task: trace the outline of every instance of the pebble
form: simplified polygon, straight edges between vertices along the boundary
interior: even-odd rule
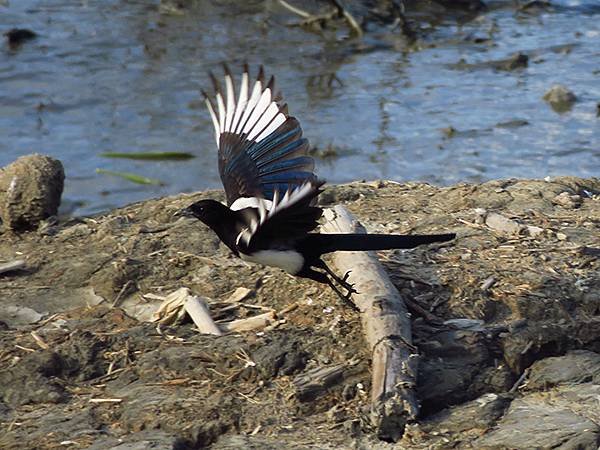
[[[554,85],[544,94],[543,99],[557,112],[565,112],[571,109],[577,98],[574,93],[564,86],[560,85]]]

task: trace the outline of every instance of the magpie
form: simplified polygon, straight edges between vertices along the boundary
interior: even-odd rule
[[[210,74],[215,94],[203,93],[214,128],[218,152],[218,169],[225,190],[227,205],[211,199],[200,200],[181,211],[180,215],[195,217],[211,228],[232,253],[246,261],[280,268],[292,275],[311,279],[329,285],[343,300],[348,300],[355,289],[347,281],[350,271],[341,277],[334,273],[320,257],[325,254],[337,251],[360,251],[413,248],[420,245],[448,241],[455,238],[455,234],[409,235],[365,234],[323,234],[316,232],[323,209],[316,204],[325,182],[314,174],[314,159],[308,154],[309,146],[307,139],[303,138],[301,126],[297,119],[289,115],[287,105],[283,103],[281,94],[275,91],[275,82],[272,76],[267,82],[262,65],[253,81],[246,63],[238,90],[228,66],[224,65],[224,90],[214,74]],[[337,285],[347,290],[343,295]]]

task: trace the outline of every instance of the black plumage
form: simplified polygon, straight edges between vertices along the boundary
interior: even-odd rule
[[[200,200],[184,210],[184,214],[196,217],[209,226],[236,256],[248,261],[279,267],[291,274],[328,284],[342,297],[347,298],[354,290],[347,280],[348,273],[342,279],[328,268],[320,256],[335,251],[357,251],[413,248],[419,245],[452,240],[455,234],[415,235],[322,234],[315,232],[323,212],[316,201],[324,182],[314,174],[314,159],[308,155],[308,141],[303,137],[299,122],[288,114],[287,106],[281,103],[281,95],[274,92],[274,78],[266,82],[262,66],[251,88],[249,68],[245,66],[237,94],[231,72],[225,67],[225,90],[211,73],[215,94],[211,95],[204,93],[207,106],[213,122],[218,150],[219,173],[225,189],[227,205],[213,200]],[[343,296],[335,283],[347,289],[347,294]]]

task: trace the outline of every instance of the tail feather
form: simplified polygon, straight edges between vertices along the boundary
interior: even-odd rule
[[[314,249],[320,254],[338,251],[366,251],[379,250],[402,249],[408,249],[427,244],[450,241],[457,236],[453,233],[446,234],[416,235],[405,235],[365,234],[311,234],[307,235],[303,243],[307,248]]]

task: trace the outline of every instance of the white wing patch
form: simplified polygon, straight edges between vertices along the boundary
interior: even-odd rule
[[[253,217],[250,222],[249,227],[241,231],[237,237],[236,242],[237,246],[242,239],[246,245],[249,245],[250,241],[261,225],[263,224],[280,211],[291,207],[313,192],[314,186],[309,180],[300,186],[291,191],[287,190],[283,197],[280,199],[279,193],[276,189],[272,201],[261,198],[254,197],[250,198],[244,198],[239,204],[245,204],[258,209],[258,217]],[[232,205],[232,208],[239,199]]]
[[[272,201],[263,198],[253,197],[240,197],[233,202],[230,207],[231,210],[237,211],[248,207],[257,208],[259,207],[260,202],[264,202],[267,209],[271,209],[272,205]]]
[[[274,99],[271,83],[265,85],[260,76],[255,82],[249,97],[249,74],[246,68],[243,74],[237,100],[232,76],[227,72],[225,76],[225,96],[218,88],[216,95],[216,104],[212,103],[207,97],[206,102],[215,130],[215,138],[218,146],[220,139],[220,135],[226,132],[240,134],[245,134],[247,139],[251,141],[259,142],[268,136],[286,121],[287,115],[282,111],[282,107]]]

